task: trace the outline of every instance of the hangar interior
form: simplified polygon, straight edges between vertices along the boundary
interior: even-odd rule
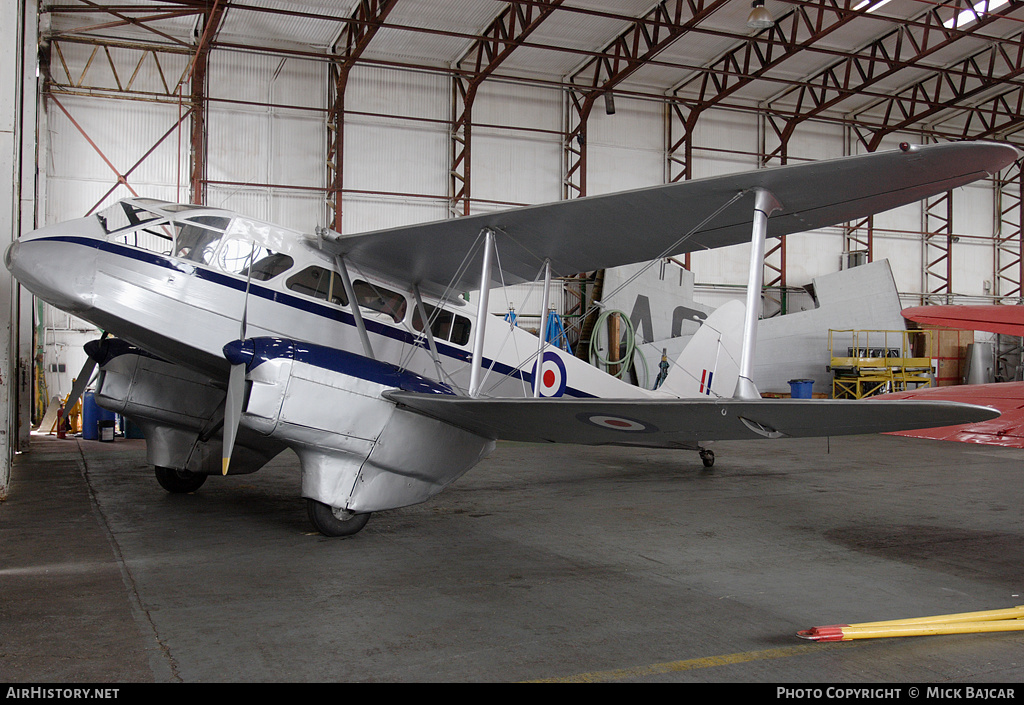
[[[5,100],[12,164],[10,235],[99,211],[130,195],[219,206],[307,232],[323,225],[345,234],[754,169],[947,140],[1020,140],[1020,19],[1017,3],[788,1],[763,4],[767,27],[748,27],[752,8],[745,2],[249,2],[23,3],[9,7]],[[1021,288],[1021,178],[1018,164],[999,174],[932,199],[820,232],[797,234],[773,241],[765,258],[763,319],[814,308],[813,278],[867,262],[887,260],[902,304],[1018,302]],[[22,390],[7,384],[12,453],[53,396],[65,397],[85,360],[82,344],[97,334],[91,325],[21,296],[10,281],[12,324],[7,380],[37,380]],[[666,264],[693,277],[693,301],[711,308],[741,295],[747,276],[747,247],[739,246],[685,255]],[[539,325],[539,297],[514,291],[491,298],[492,310],[519,306],[522,323]],[[582,311],[579,290],[593,294],[596,272],[567,283],[559,309],[569,322]],[[1014,343],[999,341],[1004,353],[1013,354]]]
[[[92,214],[131,196],[218,206],[309,233],[322,227],[349,234],[751,170],[949,141],[994,140],[1024,146],[1024,4],[1015,0],[560,0],[38,0],[17,0],[0,8],[0,62],[6,242],[38,227]],[[780,319],[816,309],[815,279],[886,261],[899,303],[1022,303],[1024,279],[1024,189],[1019,161],[991,178],[860,221],[771,241],[765,260],[761,319]],[[48,398],[67,395],[86,358],[81,346],[99,333],[94,327],[32,298],[3,268],[0,275],[6,322],[0,390],[5,462],[0,490],[6,496],[14,454],[28,448]],[[660,279],[687,283],[695,306],[707,311],[745,295],[749,244],[689,254],[660,263]],[[570,323],[607,273],[586,272],[564,282],[556,309]],[[514,308],[527,328],[540,319],[540,300],[524,285],[491,297],[492,313]],[[1019,378],[1020,339],[1001,335],[993,340],[1007,361],[999,379]]]

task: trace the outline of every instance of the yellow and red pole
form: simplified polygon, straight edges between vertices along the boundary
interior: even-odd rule
[[[1011,631],[1024,630],[1024,605],[1006,609],[933,616],[899,620],[820,626],[798,632],[797,637],[814,641],[847,641],[856,639],[949,634]]]

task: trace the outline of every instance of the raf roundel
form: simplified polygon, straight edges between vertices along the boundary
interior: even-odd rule
[[[586,423],[597,426],[601,428],[626,432],[637,432],[650,433],[655,432],[659,429],[650,424],[646,424],[637,420],[618,416],[595,414],[580,414],[577,418]]]
[[[566,369],[564,363],[556,353],[550,351],[544,353],[539,381],[535,364],[534,383],[540,385],[540,396],[547,397],[560,397],[564,395],[566,389],[567,379]]]

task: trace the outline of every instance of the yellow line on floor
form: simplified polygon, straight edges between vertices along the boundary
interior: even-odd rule
[[[765,660],[792,657],[816,650],[805,645],[706,657],[605,671],[599,671],[558,678],[542,679],[530,682],[543,683],[584,683],[620,681],[655,675]]]

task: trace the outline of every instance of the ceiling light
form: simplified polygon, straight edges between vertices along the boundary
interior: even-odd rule
[[[964,10],[943,23],[947,29],[955,28],[959,28],[969,24],[979,18],[998,9],[1007,4],[1008,0],[981,0],[975,3],[971,9]]]
[[[872,0],[863,0],[858,5],[853,8],[856,11],[864,9],[869,13],[874,12],[890,2],[890,0],[880,0],[872,4]]]
[[[752,29],[765,29],[774,26],[774,20],[771,14],[764,6],[764,0],[753,0],[752,5],[752,9],[747,21],[746,26]]]

